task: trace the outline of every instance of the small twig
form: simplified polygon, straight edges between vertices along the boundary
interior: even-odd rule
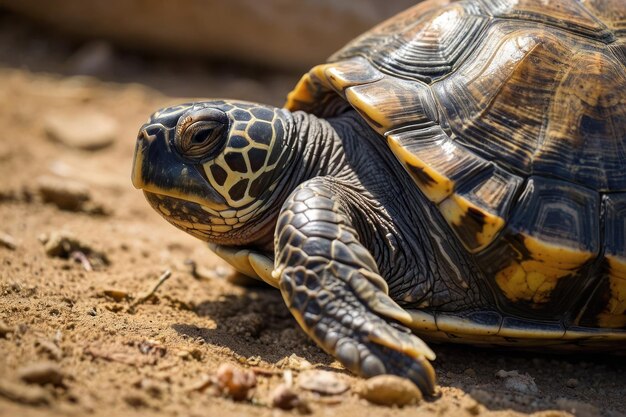
[[[75,250],[77,251],[72,251],[69,255],[71,259],[80,263],[86,271],[90,272],[93,271],[93,267],[89,259],[85,253],[79,250]]]
[[[130,305],[129,310],[133,310],[139,305],[144,303],[148,300],[154,296],[157,291],[164,282],[171,277],[171,271],[168,269],[160,276],[156,284],[149,293],[145,295],[140,297],[136,300]]]
[[[15,250],[17,248],[17,244],[14,238],[11,236],[7,234],[0,232],[0,247],[4,247],[11,250]]]
[[[280,370],[268,369],[254,366],[250,368],[256,375],[267,376],[282,375],[284,371]]]
[[[213,271],[207,269],[200,266],[192,259],[188,259],[184,261],[185,265],[189,267],[189,271],[193,278],[200,280],[202,279],[211,280],[219,278],[217,274]]]

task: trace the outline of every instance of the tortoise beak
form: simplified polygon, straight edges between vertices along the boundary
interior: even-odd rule
[[[173,133],[173,129],[166,127],[159,123],[145,125],[140,129],[137,139],[131,177],[134,187],[152,193],[162,195],[196,203],[217,210],[223,210],[227,208],[224,198],[211,186],[204,173],[201,166],[185,162],[172,151],[168,138]]]

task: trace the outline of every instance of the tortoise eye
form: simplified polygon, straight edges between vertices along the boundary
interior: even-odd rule
[[[175,143],[177,148],[181,155],[196,162],[200,162],[214,155],[216,150],[219,150],[225,142],[225,138],[228,128],[228,119],[226,114],[216,109],[203,109],[183,118],[182,117],[176,132]]]
[[[219,145],[219,139],[226,126],[217,122],[211,121],[199,121],[188,126],[182,133],[180,140],[180,150],[184,156],[195,159],[198,158],[203,158],[210,155],[212,151]]]

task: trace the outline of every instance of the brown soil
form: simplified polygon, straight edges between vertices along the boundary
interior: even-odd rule
[[[300,412],[272,409],[270,393],[291,371],[295,379],[303,366],[332,371],[352,387],[343,394],[326,397],[296,389],[315,415],[359,416],[458,415],[590,415],[621,416],[625,411],[626,364],[623,359],[603,356],[561,356],[479,349],[462,346],[434,346],[441,398],[398,409],[372,405],[359,398],[353,389],[359,381],[318,348],[300,331],[275,290],[261,287],[243,288],[226,279],[233,272],[200,242],[174,229],[153,212],[129,180],[136,129],[154,109],[181,100],[161,93],[173,91],[180,95],[230,96],[279,104],[295,77],[251,74],[247,72],[184,71],[173,62],[156,71],[152,65],[138,65],[135,73],[100,77],[118,82],[69,75],[55,56],[30,62],[26,70],[10,51],[23,48],[10,45],[5,32],[0,38],[5,65],[0,71],[0,233],[9,235],[0,248],[0,416],[120,415],[271,416]],[[111,117],[118,123],[114,144],[98,151],[81,151],[51,140],[45,133],[46,116],[62,114],[69,117],[87,111]],[[225,363],[257,370],[257,386],[246,400],[236,402],[212,388],[199,389]],[[92,210],[79,207],[70,212],[43,201],[39,185],[42,174],[57,177],[61,183],[76,179],[87,186]],[[85,262],[46,256],[39,236],[62,230],[71,232],[80,242],[105,255],[109,264],[99,263],[97,253],[88,254]],[[143,304],[132,305],[154,286],[164,270],[172,270],[172,276]],[[49,369],[29,380],[38,382],[27,384],[23,379],[30,365],[46,362]],[[507,376],[501,371],[518,371],[519,376]],[[146,81],[160,90],[136,83]],[[197,265],[193,275],[189,260]],[[17,247],[10,249],[10,236]],[[120,63],[113,57],[113,68]]]

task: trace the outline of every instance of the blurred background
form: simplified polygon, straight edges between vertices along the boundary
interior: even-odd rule
[[[113,81],[143,83],[173,96],[221,96],[229,93],[237,98],[262,99],[278,105],[289,88],[302,72],[319,63],[352,38],[388,17],[414,4],[415,0],[359,0],[345,1],[323,0],[182,0],[178,1],[160,0],[0,0],[0,65],[70,75],[87,75]]]
[[[280,106],[301,75],[359,34],[413,4],[415,0],[362,0],[344,1],[322,0],[53,0],[0,0],[0,126],[0,203],[5,195],[37,194],[37,176],[50,174],[70,180],[81,179],[95,192],[112,192],[118,207],[127,204],[145,204],[128,180],[137,128],[157,109],[183,101],[206,98],[228,98],[253,101]],[[133,198],[124,203],[125,191]]]

